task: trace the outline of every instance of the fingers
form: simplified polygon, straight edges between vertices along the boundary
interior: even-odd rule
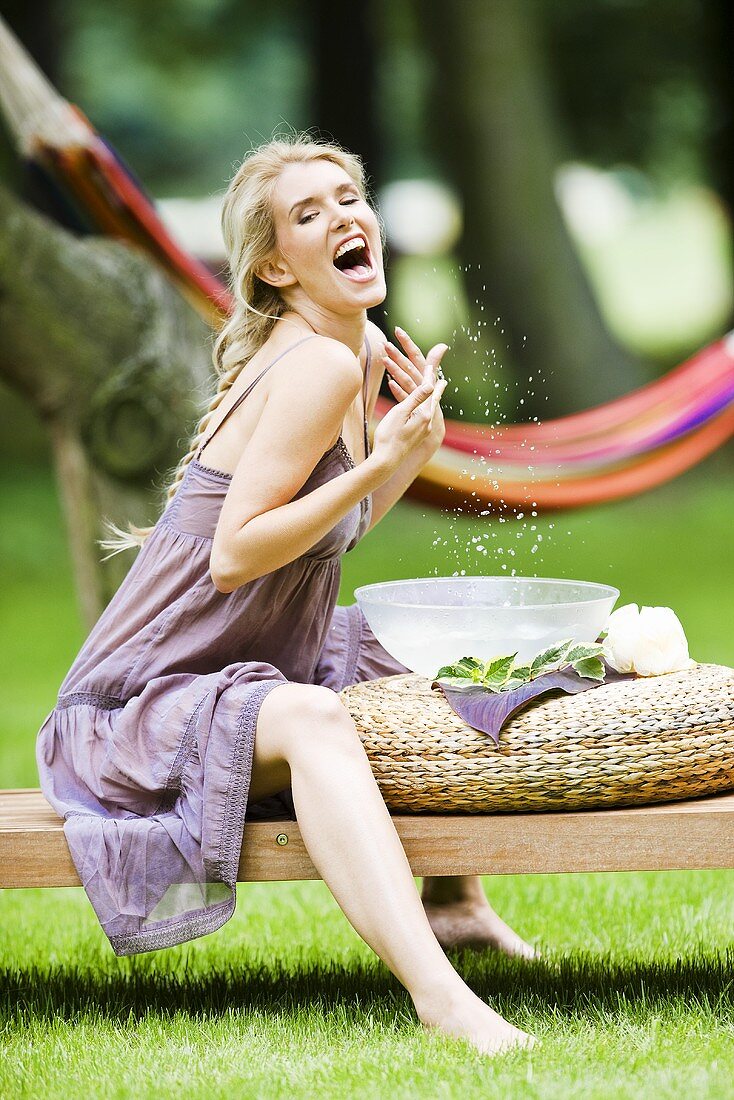
[[[418,381],[417,373],[423,371],[425,363],[430,361],[436,371],[449,345],[441,343],[434,346],[424,358],[419,348],[403,329],[396,327],[395,332],[405,351],[404,355],[390,342],[386,342],[386,352],[390,359],[396,362],[406,370]]]
[[[433,392],[434,388],[432,382],[425,381],[414,389],[407,398],[406,402],[409,414],[416,410]]]
[[[385,364],[389,374],[406,392],[411,392],[414,387],[422,381],[422,374],[414,368],[409,371],[401,366],[392,358],[386,354],[384,358]]]
[[[444,343],[434,345],[425,358],[411,337],[402,328],[395,326],[395,332],[405,352],[401,352],[391,341],[386,341],[384,361],[389,374],[388,383],[392,394],[401,401],[415,392],[416,387],[428,386],[431,394],[430,415],[431,419],[440,398],[446,387],[446,381],[441,379],[440,389],[438,389],[440,363],[449,346]],[[418,405],[413,405],[408,413],[409,416]]]
[[[392,377],[388,377],[388,384],[390,391],[398,402],[404,400],[412,390],[406,390],[394,379]]]
[[[423,370],[423,358],[421,354],[419,362],[414,362],[399,350],[395,345],[388,341],[385,346],[385,355],[384,359],[386,364],[391,370],[396,369],[400,370],[416,384],[420,383]]]
[[[412,360],[417,356],[422,359],[422,353],[410,336],[401,328],[396,325],[395,330],[396,335],[409,358]]]
[[[444,343],[440,343],[431,348],[426,357],[426,362],[430,361],[436,370],[437,370],[444,355],[448,349],[448,345]]]
[[[423,355],[418,346],[406,332],[397,325],[394,331],[404,350],[405,354],[404,356],[394,345],[390,345],[401,359],[412,365],[415,371],[422,372],[425,362]]]
[[[431,418],[432,418],[436,408],[440,401],[440,399],[447,385],[447,379],[440,379],[435,387],[433,391],[431,402]]]

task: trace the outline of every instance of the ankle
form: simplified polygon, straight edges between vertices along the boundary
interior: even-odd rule
[[[456,980],[443,983],[435,983],[430,987],[411,991],[410,993],[416,1013],[422,1022],[433,1022],[444,1018],[453,1011],[469,997],[475,996],[457,973]]]
[[[439,905],[457,903],[486,903],[486,897],[481,880],[478,876],[447,876],[445,877],[428,877],[423,879],[421,897],[424,902]]]

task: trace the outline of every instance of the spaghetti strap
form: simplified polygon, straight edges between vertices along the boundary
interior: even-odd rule
[[[238,408],[267,371],[288,353],[318,334],[313,332],[286,348],[271,361],[254,379],[230,407],[211,433],[207,436],[200,446],[195,456],[197,462],[202,452],[229,417]]]

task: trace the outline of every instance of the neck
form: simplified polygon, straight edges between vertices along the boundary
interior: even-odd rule
[[[350,348],[358,358],[365,342],[367,316],[366,310],[362,309],[354,314],[345,315],[332,313],[310,301],[297,302],[285,312],[284,318],[296,315],[306,322],[314,332],[340,341]]]

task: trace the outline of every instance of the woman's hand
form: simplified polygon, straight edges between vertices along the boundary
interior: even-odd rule
[[[425,360],[416,346],[412,345],[415,350],[410,371],[405,380],[405,385],[410,387],[409,392],[400,385],[401,395],[397,403],[381,420],[374,434],[373,455],[391,472],[398,468],[410,452],[420,448],[434,450],[433,441],[437,432],[436,422],[438,409],[439,428],[443,434],[443,423],[438,402],[446,384],[446,379],[437,380],[436,372],[440,358],[446,349],[445,345],[438,345]],[[416,364],[421,361],[423,365],[422,374]]]
[[[403,352],[395,345],[387,341],[383,360],[388,373],[388,385],[397,402],[403,402],[422,382],[427,368],[430,367],[432,380],[436,383],[441,360],[448,348],[445,344],[435,345],[424,358],[418,347],[406,332],[397,326],[394,331],[403,348]],[[441,378],[432,398],[430,430],[426,440],[432,454],[441,445],[445,432],[443,416],[439,401],[447,382]]]

